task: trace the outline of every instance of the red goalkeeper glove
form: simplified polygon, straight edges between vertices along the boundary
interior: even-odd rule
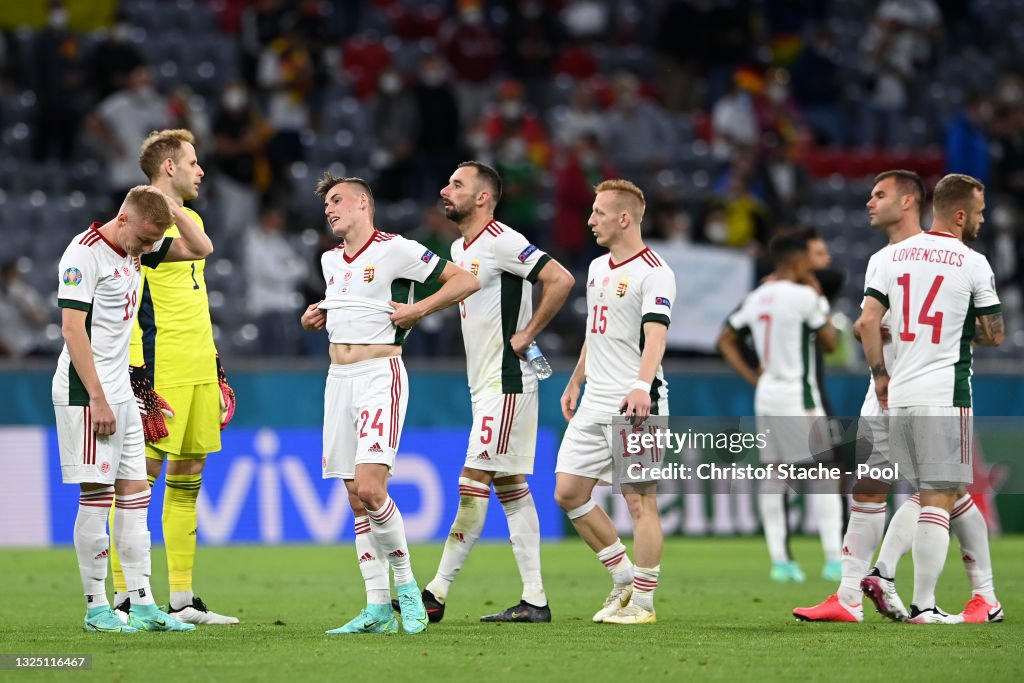
[[[226,377],[225,373],[218,354],[216,358],[218,379],[220,391],[220,427],[222,431],[230,422],[235,412],[236,404],[236,398],[235,393],[228,383]]]
[[[155,442],[167,437],[169,433],[165,418],[174,417],[173,409],[154,389],[145,366],[130,366],[130,379],[142,420],[144,432],[144,437],[147,442]]]

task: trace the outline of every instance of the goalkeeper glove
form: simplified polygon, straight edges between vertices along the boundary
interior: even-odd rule
[[[155,442],[167,437],[169,433],[165,419],[174,417],[174,413],[171,407],[154,389],[145,366],[130,366],[130,379],[142,420],[144,432],[144,437],[147,442]]]
[[[217,370],[220,393],[220,427],[222,431],[231,420],[235,412],[236,404],[236,398],[235,393],[228,383],[226,377],[223,367],[220,361],[219,354],[216,357]]]

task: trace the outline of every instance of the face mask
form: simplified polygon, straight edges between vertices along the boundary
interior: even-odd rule
[[[706,224],[705,233],[708,240],[714,243],[724,243],[727,233],[727,228],[724,221],[714,220]]]
[[[383,93],[390,95],[397,93],[401,88],[402,83],[401,79],[397,74],[389,73],[381,77],[380,82],[380,88]]]
[[[502,116],[507,119],[515,119],[520,117],[523,112],[523,107],[521,103],[516,101],[509,101],[502,103],[501,108]]]
[[[57,9],[49,13],[49,19],[48,19],[50,27],[60,30],[66,28],[68,23],[68,12],[64,9]]]
[[[444,82],[446,77],[444,69],[435,69],[431,68],[423,71],[421,74],[421,81],[425,84],[432,87],[438,86]]]
[[[225,108],[230,111],[235,112],[242,110],[247,105],[247,96],[244,90],[238,89],[232,89],[225,92],[223,99],[223,103]]]

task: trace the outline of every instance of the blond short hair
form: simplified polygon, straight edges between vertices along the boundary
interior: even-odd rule
[[[159,176],[161,165],[165,159],[170,158],[176,163],[180,162],[183,149],[183,143],[195,144],[195,137],[191,131],[184,129],[167,129],[151,132],[144,141],[140,150],[139,161],[141,169],[152,182]]]
[[[125,200],[125,206],[133,209],[142,220],[153,224],[162,230],[168,229],[175,221],[167,200],[161,193],[152,191],[145,186],[137,186],[130,190]]]
[[[637,224],[641,223],[646,204],[643,192],[639,187],[630,181],[623,179],[610,179],[601,182],[594,187],[595,194],[603,192],[614,192],[618,206],[628,212]]]

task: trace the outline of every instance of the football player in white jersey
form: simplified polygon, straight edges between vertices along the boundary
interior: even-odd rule
[[[436,575],[423,591],[423,599],[430,621],[441,621],[450,588],[484,527],[492,483],[507,518],[512,549],[524,585],[520,602],[498,613],[480,618],[486,622],[550,622],[551,615],[541,576],[539,519],[525,476],[533,473],[538,418],[537,377],[523,357],[526,349],[562,307],[574,284],[574,278],[558,263],[509,226],[495,220],[494,213],[503,191],[500,176],[494,169],[476,160],[460,163],[440,193],[446,216],[457,224],[462,237],[452,245],[452,262],[474,274],[481,283],[480,291],[459,303],[473,411],[473,425],[459,485],[460,501]],[[543,291],[534,312],[532,286],[541,282]]]
[[[392,611],[388,566],[393,569],[404,633],[423,633],[428,621],[411,565],[402,516],[387,491],[387,481],[393,469],[408,401],[407,376],[400,354],[407,332],[423,317],[453,304],[480,289],[476,278],[413,241],[375,229],[372,189],[360,178],[338,177],[326,172],[316,188],[316,194],[323,199],[326,217],[333,233],[344,240],[341,246],[325,253],[321,259],[326,286],[325,299],[308,307],[300,321],[306,330],[328,329],[331,364],[325,390],[323,477],[344,479],[354,516],[357,556],[367,592],[367,607],[347,623],[327,634],[397,633],[398,624]],[[438,279],[443,285],[432,295],[413,303],[412,283]]]
[[[859,325],[879,404],[890,413],[890,445],[896,462],[911,462],[921,504],[913,539],[915,574],[914,596],[909,615],[910,623],[962,623],[964,615],[947,615],[936,606],[934,592],[948,549],[951,515],[956,504],[958,491],[972,482],[971,341],[997,347],[1005,336],[1000,304],[995,289],[994,276],[986,258],[963,244],[976,239],[983,221],[984,187],[977,179],[953,173],[939,181],[933,195],[933,227],[886,249],[866,286],[864,307]],[[889,368],[882,352],[882,317],[888,310],[895,354]]]
[[[590,498],[595,485],[611,483],[613,470],[613,440],[621,437],[612,430],[613,417],[624,413],[638,425],[652,415],[668,415],[668,392],[661,366],[676,288],[675,275],[662,259],[644,245],[640,229],[646,203],[642,191],[630,181],[618,179],[603,181],[595,187],[596,196],[588,223],[599,245],[610,252],[593,260],[588,270],[586,338],[579,359],[561,399],[562,414],[569,422],[557,457],[555,498],[578,532],[612,575],[613,589],[592,621],[619,624],[656,623],[654,593],[659,579],[663,539],[655,491],[650,487],[621,486],[633,522],[635,567],[630,560],[609,516]]]
[[[755,388],[755,409],[759,433],[771,433],[760,455],[763,465],[793,464],[806,466],[816,464],[810,443],[831,443],[817,385],[813,348],[816,335],[825,351],[832,351],[837,343],[836,333],[829,320],[829,306],[814,278],[806,237],[799,233],[782,233],[772,239],[769,250],[774,267],[772,275],[746,297],[741,306],[728,318],[719,337],[718,346],[728,364]],[[785,499],[789,488],[784,478],[774,476],[759,483],[758,503],[771,561],[770,578],[781,582],[806,580],[802,570],[789,554]],[[822,575],[838,574],[841,551],[842,505],[837,481],[808,481],[807,494],[816,495],[819,529],[825,560]],[[748,330],[752,336],[760,367],[752,368],[739,350],[739,332]]]
[[[905,620],[908,614],[895,589],[894,577],[899,559],[909,550],[920,510],[919,495],[914,495],[899,507],[886,528],[885,523],[889,482],[862,477],[855,479],[848,526],[843,541],[843,575],[837,592],[813,607],[793,609],[794,616],[803,621],[858,622],[863,620],[862,593],[871,599],[882,614],[897,621]],[[1001,606],[995,596],[986,522],[967,491],[960,490],[951,515],[950,527],[960,543],[966,571],[971,582],[973,594],[963,613],[965,622],[992,623],[1003,619]],[[867,206],[871,228],[885,230],[891,246],[921,232],[920,209],[926,195],[925,184],[918,174],[905,170],[889,170],[876,176]],[[859,452],[858,463],[862,461],[870,467],[884,468],[891,465],[888,437],[888,414],[878,403],[873,380],[869,374],[869,386],[863,403],[857,443],[871,452]],[[891,367],[894,359],[886,314],[883,318],[883,350],[886,366]],[[887,246],[872,256],[868,263],[865,281],[870,280]],[[881,540],[881,548],[875,565],[868,569]],[[859,320],[853,333],[860,338]]]
[[[149,582],[151,562],[147,514],[151,491],[146,477],[145,446],[141,417],[129,379],[129,343],[138,301],[141,265],[156,267],[160,262],[203,259],[213,251],[212,243],[181,207],[155,188],[139,186],[130,190],[116,217],[104,224],[95,223],[74,238],[60,259],[58,297],[65,342],[52,383],[63,483],[80,484],[80,501],[74,529],[74,543],[87,604],[84,630],[104,632],[131,632],[139,630],[182,631],[195,629],[193,624],[183,624],[156,607]],[[122,564],[132,605],[127,625],[122,623],[110,607],[105,590],[110,539],[107,520],[115,495],[119,511],[110,533],[122,551]],[[180,227],[180,239],[163,236],[172,223]]]

